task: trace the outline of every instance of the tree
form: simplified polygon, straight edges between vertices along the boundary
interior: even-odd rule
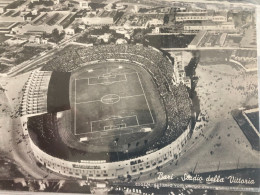
[[[52,1],[45,1],[42,3],[46,6],[53,6],[54,4],[54,2]]]
[[[34,4],[30,2],[28,6],[29,9],[32,9],[34,6]]]
[[[65,33],[63,32],[64,33],[59,33],[59,32],[56,28],[52,31],[51,36],[51,40],[55,43],[57,43],[64,37]]]
[[[164,24],[168,24],[169,20],[169,16],[167,15],[165,15],[164,18]]]
[[[55,28],[52,32],[52,36],[54,39],[58,39],[59,37],[59,31]]]

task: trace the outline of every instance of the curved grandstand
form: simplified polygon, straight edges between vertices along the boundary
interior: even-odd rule
[[[67,176],[83,178],[87,177],[91,178],[110,179],[120,176],[133,175],[153,169],[171,160],[177,160],[181,150],[189,136],[191,115],[191,102],[185,85],[175,82],[173,67],[171,60],[154,48],[141,45],[107,45],[86,47],[71,45],[58,53],[38,72],[52,72],[49,79],[46,103],[46,112],[33,112],[36,114],[27,116],[27,128],[35,157],[48,168]],[[30,81],[29,88],[34,88],[35,83]]]

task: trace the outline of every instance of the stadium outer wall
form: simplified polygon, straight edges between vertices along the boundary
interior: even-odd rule
[[[110,162],[110,163],[99,161],[77,162],[73,162],[57,158],[50,155],[41,150],[32,140],[29,135],[29,141],[34,155],[38,162],[47,168],[59,174],[70,177],[84,179],[94,179],[98,180],[111,179],[115,179],[125,177],[125,178],[129,175],[134,176],[138,176],[143,173],[154,170],[159,167],[164,165],[171,161],[177,161],[181,154],[182,149],[186,143],[190,136],[191,122],[190,122],[186,130],[174,141],[170,144],[158,150],[140,157],[122,161],[114,162]],[[132,162],[138,162],[135,164]]]
[[[31,148],[34,155],[37,161],[47,168],[59,174],[69,177],[85,179],[89,178],[90,179],[102,180],[107,179],[114,179],[131,176],[135,177],[139,177],[143,173],[158,170],[158,167],[165,165],[170,162],[176,162],[180,156],[182,149],[190,136],[191,122],[187,126],[186,130],[174,141],[166,146],[160,149],[147,152],[146,155],[140,156],[140,157],[122,161],[115,162],[93,161],[86,161],[74,162],[67,160],[57,158],[50,155],[39,148],[33,141],[30,136],[30,134],[28,135]],[[137,61],[135,63],[142,67],[143,67],[143,64]],[[87,62],[88,64],[97,62],[100,60],[95,60],[91,62]],[[120,59],[116,58],[116,60],[129,61],[128,59]],[[149,60],[152,65],[156,63],[150,60]],[[153,73],[148,67],[148,72]],[[109,61],[114,59],[105,59]],[[152,49],[157,51],[156,49],[152,48]],[[168,59],[170,63],[170,59],[168,58]]]

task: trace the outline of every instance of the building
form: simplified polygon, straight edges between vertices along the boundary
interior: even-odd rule
[[[89,2],[87,1],[81,0],[83,1],[79,1],[79,7],[83,9],[88,9],[89,7]]]
[[[213,18],[213,12],[209,13],[192,13],[178,12],[176,15],[176,22],[193,21],[205,21],[212,20]]]
[[[249,28],[245,30],[244,33],[244,34],[241,41],[240,40],[239,46],[245,48],[256,48],[257,46],[257,36],[256,29],[252,28]]]
[[[64,28],[65,34],[70,35],[74,35],[75,34],[77,29],[79,25],[78,23],[73,23],[70,25],[65,29]]]
[[[53,12],[41,12],[41,14],[36,16],[32,15],[31,12],[24,19],[30,21],[30,23],[23,25],[18,26],[12,29],[12,33],[15,34],[24,34],[30,32],[38,32],[38,34],[46,33],[48,34],[52,33],[53,30],[56,29],[60,32],[64,30],[67,27],[74,21],[75,17],[74,17],[76,13],[72,12],[64,11],[57,11]]]
[[[6,0],[0,0],[0,14],[4,13],[7,9],[6,8],[8,5],[15,1],[16,0],[10,0],[12,1]]]
[[[186,12],[187,10],[187,8],[185,7],[177,7],[175,8],[174,8],[176,12]]]
[[[127,7],[125,5],[121,4],[116,4],[116,8],[114,9],[119,10],[123,10]]]
[[[55,0],[53,1],[55,5],[58,5],[60,2],[60,0]]]
[[[86,29],[86,25],[83,23],[84,24],[79,24],[78,27],[79,29],[84,30]]]
[[[171,54],[174,59],[174,72],[176,80],[176,83],[182,83],[189,87],[190,89],[191,87],[191,80],[190,78],[186,76],[185,67],[183,60],[183,56],[182,52],[174,52],[176,53],[171,53]]]
[[[63,27],[59,25],[55,25],[51,26],[45,24],[37,25],[37,26],[30,24],[26,24],[26,25],[14,27],[12,30],[12,33],[15,34],[23,34],[33,32],[38,32],[37,34],[47,33],[48,34],[52,33],[54,29],[57,29],[60,33],[63,29]]]
[[[111,38],[111,34],[110,33],[106,33],[103,35],[98,36],[96,37],[100,40],[102,40],[106,43],[108,43]]]
[[[105,10],[110,11],[112,10],[113,5],[114,4],[111,3],[107,4],[104,8]]]
[[[67,160],[60,159],[52,156],[40,149],[34,142],[29,135],[29,141],[32,152],[37,161],[47,168],[55,172],[56,173],[71,177],[83,179],[94,179],[99,180],[112,179],[116,179],[120,177],[127,177],[127,175],[136,176],[146,172],[153,171],[158,166],[162,166],[170,162],[177,162],[177,161],[181,155],[181,151],[184,146],[187,142],[190,136],[190,124],[188,127],[175,141],[161,149],[150,153],[140,157],[122,161],[114,162],[103,162],[103,160],[75,162]],[[26,120],[23,120],[22,123],[26,125]]]
[[[0,3],[0,12],[1,14],[5,12],[6,10],[6,6],[9,4],[4,3]]]
[[[114,23],[117,19],[117,11],[104,11],[94,15],[96,14],[91,13],[82,18],[82,21],[87,25],[113,25]]]
[[[121,34],[123,34],[126,39],[130,39],[132,34],[133,34],[133,31],[131,30],[120,29],[122,28],[118,29],[114,29],[116,30],[116,33]]]
[[[38,11],[39,10],[35,9],[31,11],[32,15],[36,15],[34,16],[38,15]]]
[[[189,7],[176,7],[173,9],[177,12],[182,12],[183,14],[187,13],[185,14],[194,13],[205,13],[209,10],[206,9],[198,8],[191,7],[193,8]]]
[[[30,44],[31,43],[43,44],[47,44],[48,42],[48,40],[43,38],[41,37],[43,36],[37,35],[31,35],[28,40]]]
[[[223,23],[219,23],[206,21],[204,22],[188,23],[184,24],[184,30],[187,31],[198,31],[202,30],[215,31],[236,31],[236,29],[234,23],[228,23],[230,22]]]
[[[23,38],[18,37],[16,38],[7,39],[7,40],[3,42],[6,44],[10,46],[15,46],[13,45],[18,46],[20,46],[28,42],[28,40]],[[9,60],[9,64],[13,64],[11,63],[15,61]],[[7,62],[6,59],[5,61]],[[2,57],[1,59],[3,59]]]
[[[152,31],[153,34],[159,34],[160,32],[160,27],[155,27]]]
[[[213,17],[212,20],[212,21],[217,22],[227,22],[228,20],[228,16],[226,11],[222,11],[224,12],[215,12]]]
[[[164,24],[164,18],[165,14],[130,14],[126,13],[119,19],[118,19],[116,23],[118,26],[122,26],[126,29],[132,29],[143,28],[143,29],[147,28],[151,26],[159,26]]]
[[[30,12],[23,16],[24,20],[24,21],[29,22],[30,22],[37,17],[37,10],[35,15],[35,11],[32,12]]]
[[[92,16],[94,17],[86,17],[82,18],[82,21],[87,25],[111,25],[115,22],[113,22],[113,18],[109,18],[109,17],[102,18],[97,16]]]
[[[126,44],[128,42],[124,39],[117,39],[116,42],[116,44]]]
[[[138,13],[138,12],[140,8],[136,5],[134,5],[133,12],[134,13]]]
[[[58,174],[76,178],[80,178],[85,180],[90,179],[100,180],[133,177],[137,177],[144,173],[149,173],[169,163],[176,163],[182,154],[182,149],[191,135],[191,111],[190,106],[187,106],[187,117],[178,117],[177,120],[185,123],[176,132],[172,132],[172,135],[164,134],[165,138],[172,136],[165,144],[165,139],[160,139],[159,145],[152,148],[148,147],[145,151],[137,156],[132,156],[123,158],[112,160],[108,158],[92,158],[64,158],[45,150],[37,140],[45,141],[51,139],[47,146],[52,152],[53,143],[56,143],[57,134],[53,134],[57,129],[62,119],[67,120],[64,114],[69,114],[71,109],[70,106],[70,96],[67,90],[70,88],[71,72],[64,72],[54,71],[51,73],[48,71],[35,71],[30,77],[26,83],[23,92],[23,97],[21,102],[23,121],[22,120],[23,128],[28,128],[28,137],[32,153],[39,163]],[[172,65],[172,61],[164,58],[163,53],[154,48],[137,45],[128,49],[125,45],[121,46],[108,46],[103,50],[87,47],[88,51],[83,48],[76,51],[73,47],[66,55],[64,67],[68,64],[75,64],[69,59],[82,58],[76,62],[84,64],[69,70],[73,71],[83,66],[94,65],[100,61],[96,59],[102,58],[103,62],[112,61],[131,62],[125,54],[129,54],[134,59],[138,60],[134,66],[151,67],[156,67],[157,61],[165,62],[165,68]],[[144,58],[140,58],[144,49],[145,56],[148,53],[155,56],[155,63],[141,64]],[[187,105],[191,105],[188,92],[185,86],[181,85],[183,92],[179,97],[185,99]],[[108,55],[110,51],[116,54],[124,53],[124,55],[114,56],[112,60]],[[152,131],[146,125],[140,131]],[[122,151],[128,152],[127,147],[122,146]],[[163,84],[167,80],[157,81]],[[70,147],[65,147],[62,143],[61,147],[65,149]],[[168,90],[164,87],[161,93]],[[60,64],[58,60],[53,64]],[[34,125],[39,123],[39,128]],[[68,132],[64,127],[60,128]],[[152,63],[154,58],[149,59]],[[117,47],[114,51],[110,49]],[[136,47],[139,50],[133,51]],[[46,85],[49,85],[46,92]],[[172,79],[171,74],[168,79]],[[61,103],[62,99],[67,99]],[[87,138],[80,141],[85,141],[88,139]],[[38,115],[42,112],[45,114]],[[93,51],[93,55],[89,53]],[[169,94],[173,94],[169,90]],[[43,112],[47,110],[47,114]],[[69,138],[69,140],[75,141]]]
[[[19,22],[24,22],[24,18],[21,16],[20,15],[16,16],[10,15],[12,16],[7,16],[2,14],[0,17],[0,21],[3,22],[10,22],[14,23]]]
[[[1,22],[0,25],[0,32],[8,33],[12,31],[13,28],[19,24],[20,23],[14,22]]]
[[[255,50],[234,50],[231,56],[231,58],[240,62],[257,62],[257,51]]]
[[[200,12],[177,12],[176,17],[176,22],[193,21],[208,21],[208,20],[216,22],[227,22],[227,12],[225,11],[221,12],[207,11],[208,12],[202,11],[198,11]]]
[[[154,26],[163,25],[164,23],[164,19],[162,18],[154,18],[152,19],[148,21],[147,20],[146,27],[150,26]]]

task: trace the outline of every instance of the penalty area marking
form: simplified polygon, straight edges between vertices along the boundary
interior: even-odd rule
[[[91,132],[101,132],[114,130],[119,129],[123,129],[129,127],[133,127],[140,126],[139,123],[137,116],[138,115],[134,115],[130,116],[118,117],[109,118],[101,120],[91,121],[90,124],[91,128]],[[109,127],[105,125],[104,127],[103,125],[103,130],[97,130],[93,131],[93,123],[95,123],[114,120],[121,119],[126,119],[128,118],[135,118],[136,122],[137,125],[133,125],[127,126],[125,122],[124,124],[126,125],[124,127],[114,128],[110,128],[107,130],[105,130],[105,127]],[[122,124],[117,124],[119,125],[123,124],[121,123]]]
[[[124,82],[128,81],[127,79],[127,75],[136,74],[136,72],[131,72],[133,73],[126,73],[118,74],[114,74],[115,76],[114,78],[116,78],[116,76],[119,76],[123,75],[124,77],[124,79],[118,81],[104,82],[94,84],[90,83],[89,79],[90,80],[91,79],[100,79],[100,76],[96,77],[89,77],[85,78],[75,79],[77,81],[84,80],[88,80],[88,84],[89,85],[103,85],[101,84],[107,85],[108,83],[111,84],[118,82]],[[107,77],[110,78],[112,77]]]
[[[115,77],[102,77],[98,76],[100,77],[95,77],[87,78],[88,80],[88,84],[89,86],[94,85],[109,85],[115,83],[126,82],[128,81],[126,76],[126,72],[125,74],[117,74],[113,76]],[[94,84],[90,82],[90,79],[96,79],[101,80],[99,79],[103,79],[106,81],[99,83],[94,83]],[[118,77],[116,76],[120,76],[122,75],[125,77],[122,79],[119,78],[119,80],[111,81],[108,80],[110,79],[114,79]]]

